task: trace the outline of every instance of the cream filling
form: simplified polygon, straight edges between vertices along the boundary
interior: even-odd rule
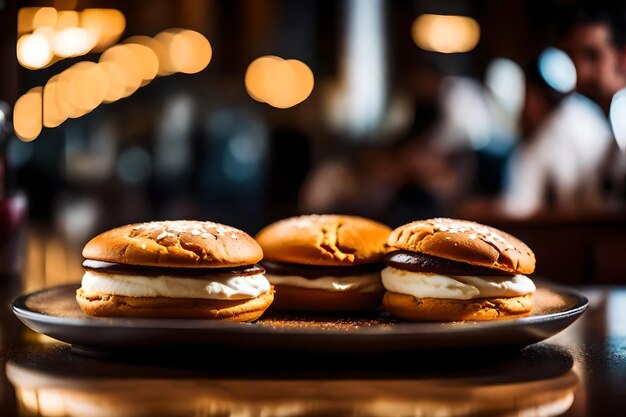
[[[384,291],[379,272],[365,274],[341,277],[326,276],[317,278],[309,279],[301,276],[293,275],[277,275],[266,273],[267,279],[274,285],[280,285],[321,290],[343,292],[349,291],[358,292],[380,292]]]
[[[536,288],[532,280],[525,275],[503,276],[450,276],[407,271],[387,266],[381,273],[383,286],[389,291],[413,296],[419,298],[459,299],[463,300],[477,298],[512,297],[524,295],[535,292]]]
[[[87,270],[83,275],[81,287],[86,294],[107,294],[134,297],[198,298],[203,299],[228,300],[250,299],[270,291],[270,284],[263,274],[244,276],[193,278],[186,278],[166,276],[157,276],[151,277],[131,275],[101,273]]]

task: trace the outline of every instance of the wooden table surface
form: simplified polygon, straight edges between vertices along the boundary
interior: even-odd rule
[[[447,351],[366,355],[296,354],[285,352],[269,352],[208,350],[164,352],[147,348],[139,357],[89,358],[73,354],[68,346],[32,333],[19,323],[5,307],[0,318],[1,333],[0,372],[0,416],[25,415],[63,416],[155,416],[159,415],[226,416],[352,416],[544,415],[593,416],[626,416],[626,287],[576,287],[590,299],[590,308],[577,322],[557,336],[519,351]],[[6,306],[11,289],[1,288],[2,302]]]

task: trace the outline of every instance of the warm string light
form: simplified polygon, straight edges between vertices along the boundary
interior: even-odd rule
[[[475,48],[480,38],[480,27],[475,19],[465,16],[424,14],[417,17],[412,26],[411,32],[414,42],[421,48],[425,50],[443,53],[461,53],[468,52]]]
[[[125,81],[124,90],[120,98],[127,97],[134,93],[140,87],[143,80],[141,56],[135,54],[131,45],[135,45],[139,48],[147,48],[139,45],[131,44],[115,45],[103,53],[100,58],[101,63],[107,62],[112,63],[117,66],[122,73]]]
[[[254,100],[266,103],[277,108],[287,108],[295,106],[306,99],[312,92],[314,84],[314,75],[308,66],[302,62],[294,59],[285,60],[276,56],[264,56],[257,59],[250,64],[246,72],[245,79],[246,90]]]
[[[64,58],[74,57],[84,55],[93,49],[97,43],[98,37],[96,33],[87,29],[75,27],[69,27],[56,32],[52,44],[52,49],[57,57]]]
[[[61,84],[59,75],[54,75],[43,88],[43,126],[49,128],[53,128],[58,126],[67,120],[67,115],[58,104],[60,100],[60,95],[64,92],[60,88]]]
[[[38,69],[43,68],[60,59],[84,55],[92,51],[101,51],[117,42],[125,29],[126,23],[124,16],[119,10],[109,9],[86,9],[80,12],[71,10],[65,11],[59,11],[51,7],[28,7],[18,10],[18,34],[22,36],[18,40],[16,51],[20,64],[29,69]]]
[[[16,134],[22,140],[27,142],[36,139],[42,129],[42,110],[43,106],[42,99],[42,87],[35,87],[19,98],[16,102],[14,108],[14,114],[13,123]]]
[[[146,85],[159,75],[166,75],[177,73],[196,73],[206,68],[212,58],[210,42],[200,33],[183,29],[169,29],[152,38],[145,36],[135,36],[105,50],[97,63],[88,61],[78,62],[50,79],[43,88],[39,87],[28,92],[17,101],[14,113],[15,130],[19,138],[26,141],[34,140],[40,133],[43,127],[52,128],[58,126],[68,119],[80,117],[92,111],[103,103],[110,103],[131,95],[141,87]],[[71,21],[71,16],[65,20]]]
[[[28,7],[18,10],[18,31],[20,35],[16,47],[17,58],[21,65],[30,69],[44,68],[60,59],[84,55],[92,51],[104,51],[98,62],[80,62],[54,76],[42,87],[30,91],[18,100],[14,117],[17,136],[26,141],[34,140],[40,133],[43,127],[54,128],[70,118],[78,118],[90,112],[103,103],[110,103],[129,96],[156,77],[178,73],[194,74],[206,68],[212,57],[211,44],[201,33],[185,29],[168,29],[151,38],[146,36],[134,36],[122,43],[114,46],[125,29],[126,23],[124,16],[118,9],[86,9],[80,12],[72,10],[59,11],[52,7]],[[303,101],[311,94],[315,79],[309,67],[301,61],[269,56],[260,58],[250,65],[246,74],[246,88],[253,98],[277,108],[289,108]],[[26,122],[25,115],[33,111],[34,107],[40,107],[35,117]]]
[[[35,69],[42,68],[52,61],[53,55],[51,47],[45,36],[35,33],[33,34],[24,35],[17,40],[16,51],[18,62],[23,66],[30,69]]]
[[[98,33],[98,38],[93,51],[99,52],[116,43],[120,38],[126,27],[126,21],[122,12],[115,9],[101,9],[96,8],[92,9],[85,9],[80,14],[80,26]]]
[[[208,40],[201,34],[194,31],[182,29],[168,29],[155,36],[154,40],[163,46],[159,51],[155,50],[155,53],[160,53],[163,59],[160,59],[159,75],[166,75],[178,72],[190,74],[197,73],[206,67],[210,61],[212,56],[212,49]]]

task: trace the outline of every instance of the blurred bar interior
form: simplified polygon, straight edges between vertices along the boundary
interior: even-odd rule
[[[394,226],[422,217],[450,216],[474,219],[503,228],[527,241],[538,255],[538,275],[568,283],[615,283],[626,274],[626,263],[614,262],[625,253],[626,43],[624,16],[626,1],[582,3],[573,1],[423,0],[180,0],[82,0],[30,1],[0,0],[0,126],[0,244],[3,249],[3,271],[22,270],[25,291],[81,279],[81,248],[91,235],[121,224],[150,219],[208,219],[232,225],[253,233],[270,221],[298,213],[335,212],[364,215]]]

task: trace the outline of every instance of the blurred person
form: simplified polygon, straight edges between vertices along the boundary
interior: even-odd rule
[[[504,196],[504,209],[506,214],[516,217],[526,217],[547,211],[574,212],[606,209],[606,201],[603,194],[602,177],[605,162],[613,141],[611,130],[601,111],[593,102],[578,94],[563,94],[549,85],[539,71],[539,60],[533,60],[527,71],[525,101],[521,117],[521,142],[517,150],[512,154],[507,175],[507,185]]]
[[[365,215],[392,225],[404,223],[418,217],[426,217],[450,213],[453,207],[469,193],[475,180],[475,154],[471,141],[485,132],[481,125],[477,130],[475,120],[481,124],[486,119],[481,87],[469,79],[457,77],[444,78],[441,71],[431,65],[425,65],[416,70],[405,85],[409,86],[414,104],[412,121],[406,132],[390,143],[380,143],[367,147],[362,145],[344,152],[344,157],[320,164],[308,177],[302,192],[302,204],[305,212],[341,212]]]
[[[561,46],[571,57],[576,68],[577,76],[576,91],[596,102],[608,117],[613,97],[618,91],[626,88],[626,23],[624,17],[626,13],[618,8],[614,10],[605,9],[595,6],[577,9],[561,28]],[[626,158],[614,139],[605,162],[605,186],[613,197],[623,201],[626,196],[624,188],[624,184],[626,177]]]
[[[391,225],[405,223],[416,217],[429,217],[443,210],[437,195],[433,191],[439,190],[435,182],[452,177],[439,171],[447,171],[447,166],[441,162],[440,158],[428,155],[428,151],[421,152],[412,144],[402,141],[387,145],[376,145],[350,150],[349,155],[324,162],[308,175],[302,194],[302,207],[304,212],[319,213],[332,212],[361,215],[375,219]]]
[[[572,17],[568,19],[561,30],[561,47],[573,60],[577,73],[577,80],[576,91],[595,101],[604,111],[608,115],[613,95],[626,86],[626,29],[616,14],[597,8],[576,10]]]

